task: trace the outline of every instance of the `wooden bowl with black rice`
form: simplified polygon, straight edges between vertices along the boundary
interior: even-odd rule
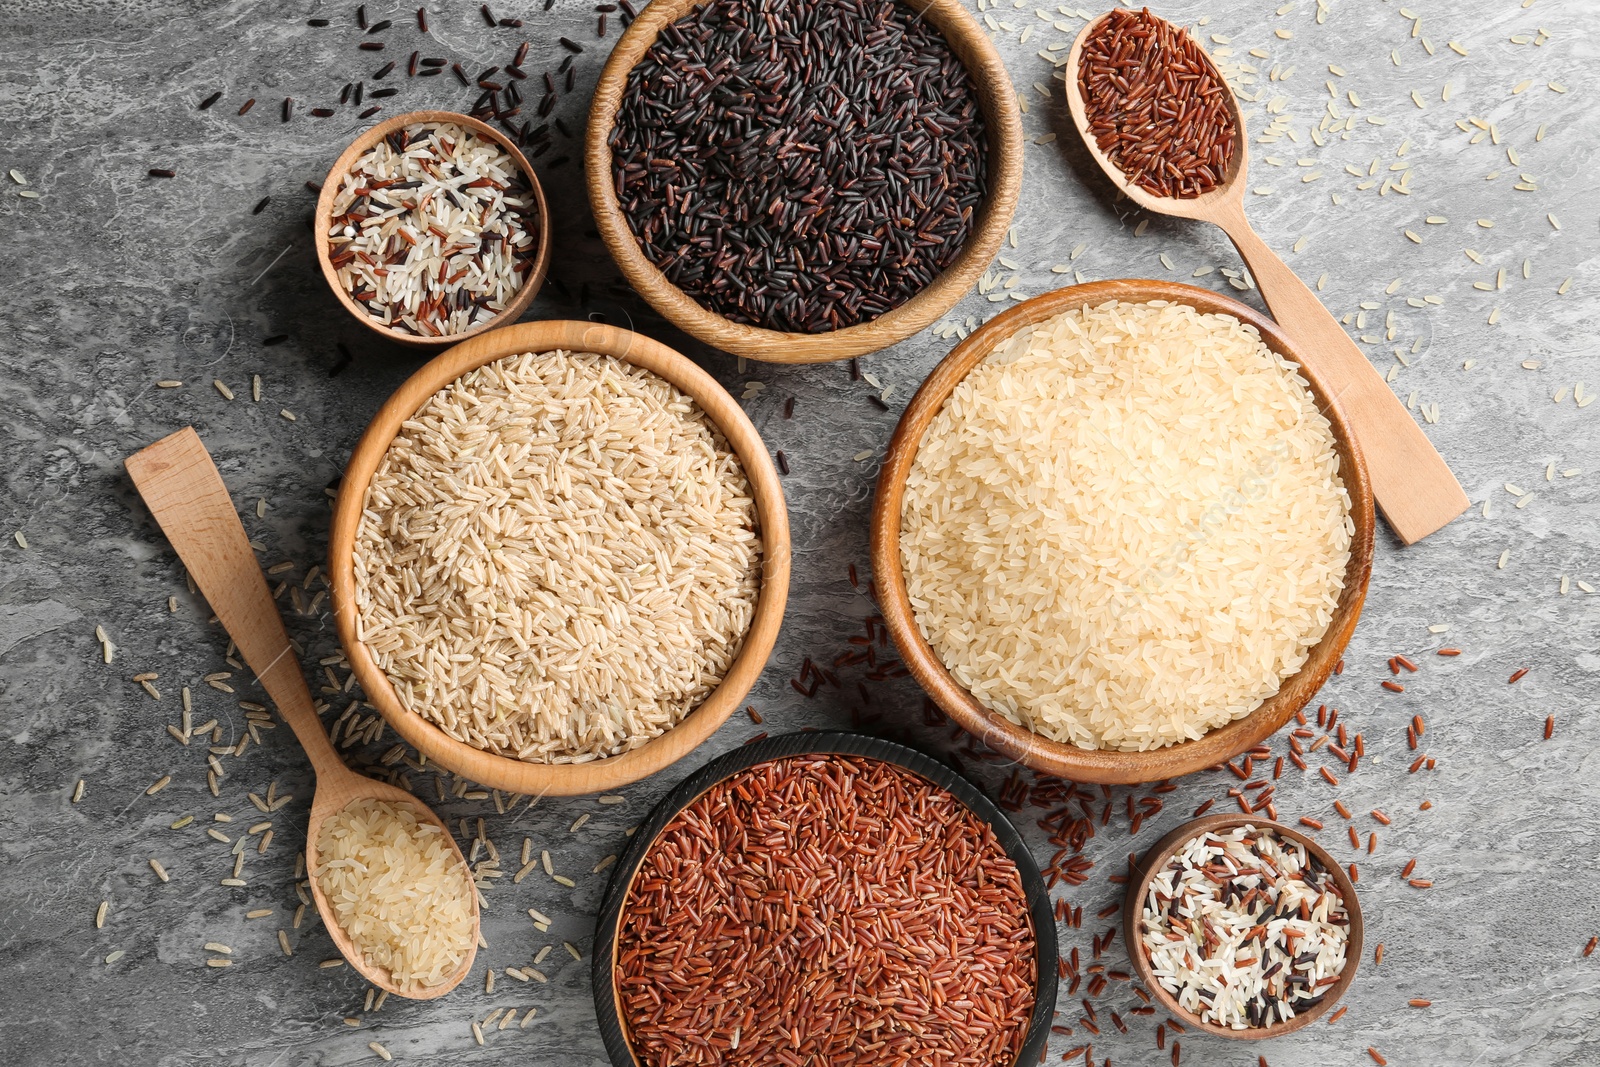
[[[657,0],[641,12],[620,38],[597,84],[587,131],[586,162],[590,202],[601,235],[629,284],[672,324],[710,346],[744,357],[783,364],[839,360],[881,350],[929,326],[946,314],[987,269],[1010,225],[1020,190],[1023,146],[1019,107],[1009,76],[989,37],[958,0],[805,0],[773,8],[781,17],[748,19],[749,0]]]

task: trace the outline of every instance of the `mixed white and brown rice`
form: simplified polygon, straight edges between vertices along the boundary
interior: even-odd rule
[[[1304,845],[1265,828],[1245,825],[1200,835],[1181,847],[1149,885],[1143,902],[1140,923],[1141,945],[1157,981],[1185,1010],[1214,1025],[1242,1029],[1280,1024],[1318,1004],[1343,973],[1350,918],[1337,881]]]
[[[504,311],[527,280],[537,258],[541,221],[529,182],[509,152],[468,128],[452,123],[420,123],[404,127],[384,138],[350,168],[335,196],[328,232],[330,261],[344,290],[380,324],[397,331],[426,336],[460,334]]]

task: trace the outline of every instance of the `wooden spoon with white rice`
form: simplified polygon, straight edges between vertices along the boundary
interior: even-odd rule
[[[352,966],[376,987],[413,1000],[443,996],[461,982],[472,966],[479,937],[478,897],[466,860],[441,819],[407,792],[351,771],[338,754],[323,727],[272,596],[220,474],[193,428],[186,428],[130,456],[125,463],[135,485],[218,618],[304,748],[316,772],[317,788],[309,817],[305,853],[314,899],[335,945]]]

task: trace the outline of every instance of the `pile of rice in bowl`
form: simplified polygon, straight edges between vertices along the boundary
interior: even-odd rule
[[[357,634],[390,681],[401,704],[459,740],[488,752],[536,763],[585,762],[634,749],[678,724],[716,688],[736,658],[755,613],[762,555],[755,503],[741,462],[700,406],[657,374],[607,355],[558,351],[507,356],[468,373],[430,398],[403,426],[371,479],[354,552]]]
[[[1332,430],[1295,365],[1268,349],[1254,328],[1227,314],[1203,314],[1185,303],[1111,303],[1061,313],[1008,337],[961,381],[926,430],[908,475],[902,511],[901,556],[911,606],[920,631],[953,677],[986,707],[1050,740],[1093,749],[1150,750],[1193,739],[1253,711],[1299,669],[1328,629],[1342,589],[1354,528]]]
[[[1345,971],[1351,921],[1349,906],[1336,879],[1307,847],[1270,829],[1248,825],[1201,834],[1180,847],[1150,884],[1142,902],[1139,951],[1144,954],[1158,983],[1187,1011],[1206,1022],[1234,1030],[1282,1024],[1320,1004]]]

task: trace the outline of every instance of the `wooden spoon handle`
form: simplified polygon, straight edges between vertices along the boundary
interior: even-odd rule
[[[129,457],[124,463],[137,489],[172,544],[194,582],[308,754],[320,780],[350,772],[333,747],[315,711],[310,692],[272,596],[221,476],[195,431],[188,426]]]
[[[1318,298],[1249,225],[1238,205],[1216,219],[1245,260],[1272,314],[1282,328],[1301,345],[1316,374],[1343,411],[1363,450],[1375,499],[1394,532],[1405,544],[1412,544],[1447,524],[1471,504],[1445,461],[1385,381]]]

